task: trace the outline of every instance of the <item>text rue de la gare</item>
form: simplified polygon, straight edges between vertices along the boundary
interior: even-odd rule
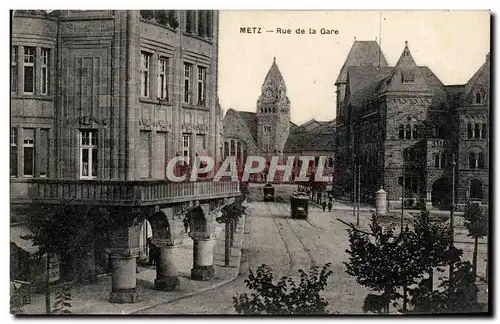
[[[294,29],[287,28],[265,29],[262,27],[240,27],[240,34],[256,34],[271,33],[282,34],[286,35],[289,34],[309,34],[316,35],[314,34],[329,35],[338,35],[339,31],[335,29],[323,28],[318,29],[312,28],[300,28]]]

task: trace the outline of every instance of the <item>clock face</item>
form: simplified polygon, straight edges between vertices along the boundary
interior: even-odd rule
[[[266,97],[270,98],[270,96],[271,98],[273,93],[271,89],[267,89],[265,93]]]

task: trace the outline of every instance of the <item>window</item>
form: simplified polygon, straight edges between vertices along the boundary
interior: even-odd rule
[[[191,86],[192,68],[192,64],[186,63],[184,63],[184,89],[183,102],[186,103],[191,103]]]
[[[330,167],[330,168],[334,166],[334,161],[332,157],[329,157],[328,160],[328,167]]]
[[[190,156],[190,143],[191,135],[189,134],[184,134],[183,137],[183,156],[189,158]],[[187,161],[186,164],[189,164]]]
[[[12,177],[16,177],[17,175],[18,153],[17,141],[18,139],[17,128],[11,128],[10,143],[10,176]]]
[[[482,152],[481,151],[478,155],[478,168],[483,169],[485,168],[485,154]]]
[[[473,179],[470,184],[470,198],[475,199],[482,199],[482,183],[481,181],[477,179]]]
[[[415,73],[412,71],[403,71],[402,74],[402,83],[405,84],[410,84],[414,83],[415,79]]]
[[[235,156],[236,152],[235,144],[234,140],[231,140],[230,155],[231,156]]]
[[[23,129],[23,155],[24,159],[23,164],[23,175],[26,176],[30,176],[30,177],[34,176],[35,160],[34,153],[34,137],[35,129]]]
[[[36,49],[33,47],[25,47],[24,50],[24,88],[23,92],[26,94],[34,94],[35,72],[34,67],[35,61],[35,57]]]
[[[417,125],[413,125],[412,128],[412,137],[413,139],[417,139],[418,136],[417,131]]]
[[[411,139],[411,127],[412,129],[411,125],[407,124],[409,125],[406,125],[406,130],[405,135],[406,139]]]
[[[191,10],[187,10],[186,13],[186,32],[189,33],[193,33],[194,29],[195,11]]]
[[[482,126],[481,133],[481,137],[482,139],[486,139],[488,138],[487,131],[487,124],[483,123]]]
[[[80,178],[85,179],[97,178],[98,162],[98,153],[97,138],[98,134],[96,130],[82,130],[80,133]]]
[[[42,48],[41,51],[41,67],[40,74],[41,72],[40,80],[40,84],[41,88],[40,90],[42,95],[47,95],[49,90],[49,77],[48,73],[49,69],[49,49]]]
[[[399,127],[399,137],[400,139],[404,139],[405,138],[405,134],[404,125],[401,124]]]
[[[13,46],[11,56],[12,54],[11,61],[11,92],[17,92],[18,82],[18,64],[17,66],[18,58],[18,48],[17,46]]]
[[[198,105],[201,106],[205,106],[206,92],[206,68],[204,67],[198,67],[197,80],[197,95]]]
[[[151,54],[146,52],[141,52],[141,96],[144,97],[150,97],[150,70]]]
[[[267,132],[271,132],[271,127],[269,126],[264,126],[264,131]]]
[[[475,104],[482,104],[483,102],[483,97],[481,92],[479,91],[477,91],[475,95]]]
[[[169,61],[168,58],[166,58],[162,57],[158,59],[158,98],[160,99],[169,100],[168,85],[168,77],[169,73],[168,69],[169,65]]]
[[[228,155],[229,157],[229,146],[227,142],[224,142],[224,157],[225,159]]]

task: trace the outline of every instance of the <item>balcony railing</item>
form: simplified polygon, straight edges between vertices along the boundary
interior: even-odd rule
[[[66,180],[44,179],[24,179],[19,181],[11,180],[11,202],[16,203],[26,203],[34,201],[48,203],[58,203],[62,201],[66,201],[76,204],[101,205],[114,205],[121,206],[125,205],[140,206],[157,204],[174,203],[193,200],[201,200],[217,198],[235,197],[239,195],[239,182],[229,181],[222,181],[216,182],[209,180],[194,182],[186,182],[176,183],[159,180],[131,181],[99,180]]]

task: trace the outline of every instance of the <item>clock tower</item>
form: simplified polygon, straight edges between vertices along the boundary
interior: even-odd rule
[[[286,87],[284,80],[274,58],[271,67],[266,76],[261,89],[261,93],[257,101],[257,126],[258,147],[262,156],[269,156],[278,155],[282,157],[285,144],[289,134],[290,114],[290,102],[287,96]]]

